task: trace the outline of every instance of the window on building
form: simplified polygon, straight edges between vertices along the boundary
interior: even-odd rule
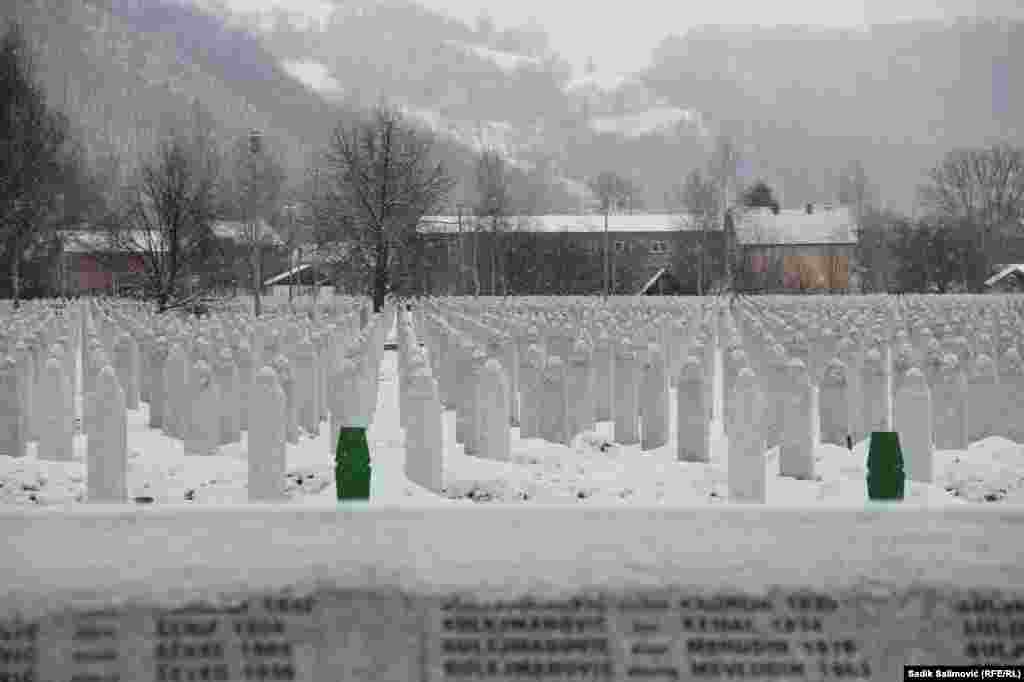
[[[667,249],[665,241],[659,240],[654,240],[651,245],[651,249],[650,249],[652,253],[665,253]]]
[[[626,245],[625,241],[618,240],[614,242],[614,249],[615,253],[624,253],[626,250]]]

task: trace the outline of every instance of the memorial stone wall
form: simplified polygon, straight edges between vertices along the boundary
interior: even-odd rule
[[[257,506],[245,514],[196,510],[176,513],[0,514],[0,682],[181,682],[254,680],[424,682],[543,680],[665,681],[670,680],[899,680],[904,665],[1024,665],[1024,580],[1017,550],[1023,510],[932,513],[924,511],[738,512],[623,510],[559,514],[493,509],[467,515],[420,511],[302,512]],[[74,554],[48,544],[68,531],[83,544]],[[125,564],[113,546],[132,546],[132,565]],[[273,556],[252,552],[265,547],[272,535]]]

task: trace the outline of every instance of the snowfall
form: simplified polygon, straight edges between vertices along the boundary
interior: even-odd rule
[[[409,481],[404,474],[404,431],[399,425],[396,352],[385,351],[379,369],[380,386],[378,407],[368,434],[372,462],[371,505],[410,506],[487,503],[693,506],[703,504],[728,504],[727,469],[728,441],[717,418],[711,425],[711,463],[677,462],[674,425],[667,446],[644,452],[639,445],[622,446],[612,441],[612,423],[599,421],[594,431],[581,434],[568,446],[519,437],[519,428],[511,428],[511,460],[497,461],[464,454],[461,444],[455,444],[455,412],[446,410],[443,417],[445,449],[443,494],[438,495]],[[141,409],[127,411],[129,501],[133,504],[245,505],[247,501],[247,438],[222,447],[215,456],[185,456],[182,443],[148,427],[148,405],[141,403]],[[967,450],[937,450],[934,465],[934,484],[907,481],[904,504],[928,507],[970,503],[1024,503],[1024,446],[995,436],[971,444]],[[816,479],[804,481],[778,476],[778,447],[766,452],[768,506],[862,506],[866,504],[866,441],[850,449],[824,444],[816,448]],[[25,457],[0,456],[0,503],[26,507],[74,507],[86,502],[86,436],[76,434],[74,459],[68,463],[37,459],[35,442],[29,444]],[[287,446],[286,504],[322,507],[338,506],[333,475],[333,444],[328,443],[329,425],[324,421],[317,437],[301,434],[298,444]],[[721,406],[721,381],[714,386],[716,408]],[[675,414],[675,394],[672,390],[671,414]],[[81,415],[81,398],[76,398],[77,414]]]

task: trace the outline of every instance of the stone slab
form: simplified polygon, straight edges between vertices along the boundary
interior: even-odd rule
[[[902,665],[1024,664],[1024,576],[1020,548],[1024,508],[1009,506],[930,511],[908,507],[802,510],[753,507],[686,509],[577,509],[513,506],[460,509],[404,509],[363,506],[322,510],[254,504],[243,508],[200,507],[47,509],[0,512],[0,680],[83,682],[237,680],[335,680],[409,682],[537,680],[902,680]]]

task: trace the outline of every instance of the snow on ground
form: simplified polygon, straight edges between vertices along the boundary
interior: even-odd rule
[[[643,453],[638,445],[622,446],[611,442],[611,423],[601,422],[594,431],[579,435],[570,447],[519,437],[519,428],[512,428],[511,461],[499,462],[466,455],[454,441],[455,415],[451,410],[444,413],[445,459],[445,490],[440,496],[411,483],[404,475],[404,431],[398,426],[397,355],[386,351],[381,365],[378,409],[368,434],[373,466],[371,504],[394,505],[469,504],[476,502],[625,505],[688,505],[727,503],[727,440],[717,419],[712,425],[712,462],[704,463],[677,462],[675,458],[676,442],[674,425],[667,446]],[[222,447],[217,456],[185,456],[182,443],[148,427],[148,406],[142,403],[142,409],[128,412],[129,498],[154,503],[246,504],[247,439]],[[1024,446],[993,436],[960,451],[938,451],[935,456],[935,484],[907,481],[906,502],[928,506],[985,502],[1024,503]],[[864,505],[866,444],[862,441],[851,451],[832,445],[820,445],[816,453],[818,480],[802,481],[778,476],[777,447],[765,453],[768,470],[767,504],[783,506]],[[86,436],[77,435],[73,462],[39,461],[32,442],[25,458],[0,457],[0,504],[28,506],[71,505],[82,502],[86,491]],[[292,504],[329,507],[337,504],[333,474],[333,444],[328,444],[328,425],[325,421],[317,437],[302,433],[298,444],[287,447],[286,493]],[[720,406],[721,384],[717,382],[714,398]],[[675,391],[671,391],[671,414],[675,414]]]

